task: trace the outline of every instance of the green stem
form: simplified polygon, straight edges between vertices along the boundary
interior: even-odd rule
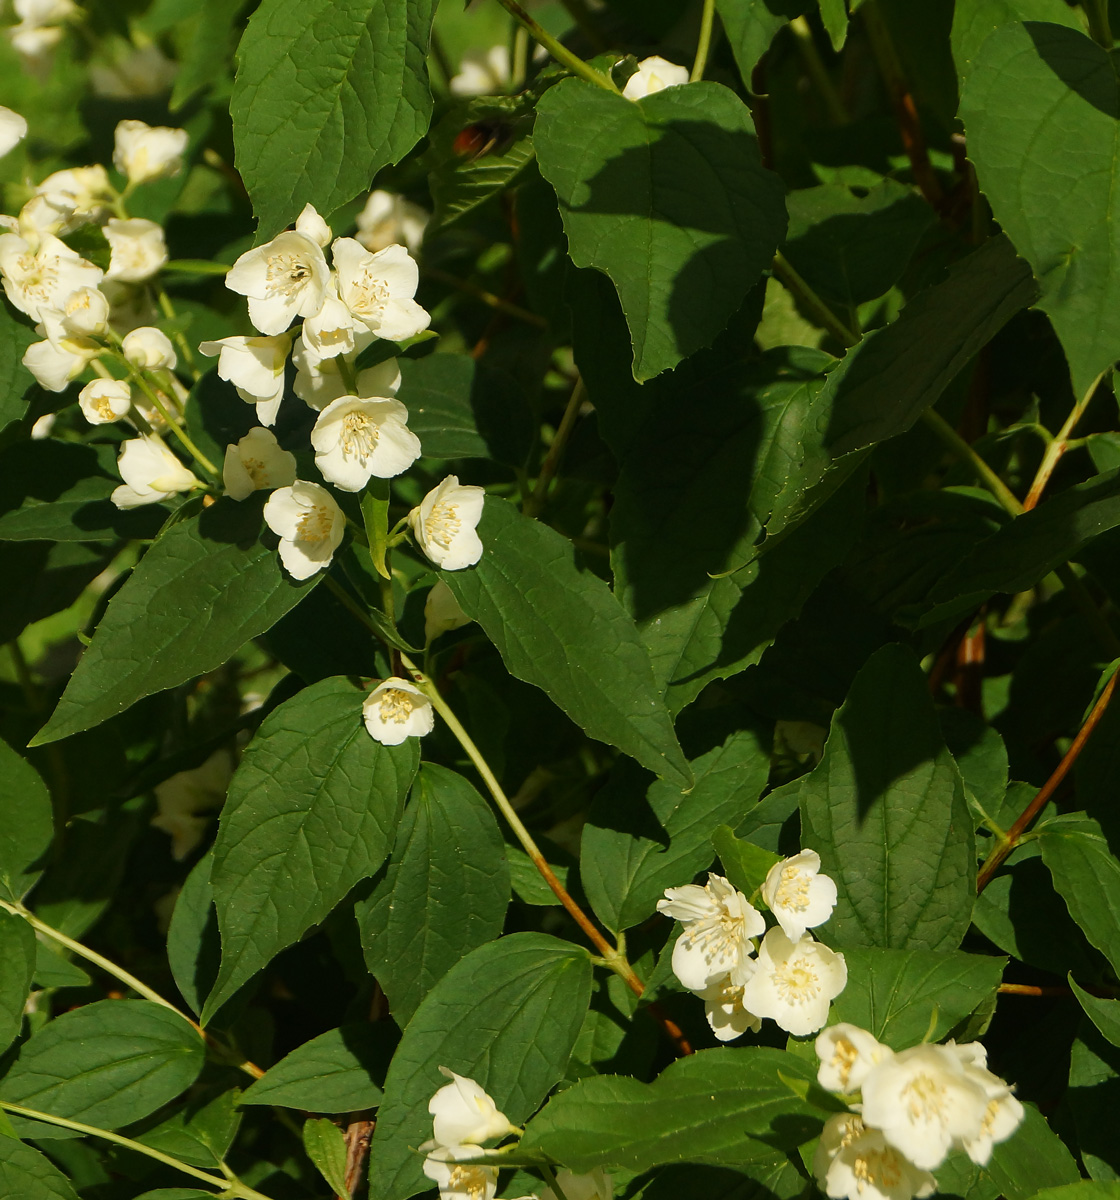
[[[435,62],[444,78],[444,86],[448,87],[451,79],[456,73],[454,67],[449,58],[440,36],[434,27],[431,32],[430,43],[431,57]]]
[[[789,28],[796,40],[799,51],[810,79],[827,107],[833,123],[839,125],[848,123],[850,115],[821,58],[810,26],[803,15],[790,21]]]
[[[700,27],[695,57],[690,76],[690,82],[696,82],[702,79],[705,71],[709,54],[714,20],[715,0],[704,0]]]
[[[548,328],[548,323],[546,319],[491,292],[469,281],[435,267],[424,266],[424,274],[432,280],[444,284],[473,297],[495,310],[542,329]]]
[[[524,514],[531,517],[536,517],[543,506],[550,484],[579,415],[580,408],[588,396],[582,377],[578,377],[573,388],[559,426],[542,465],[535,487],[523,507]]]
[[[196,383],[201,377],[193,352],[182,331],[177,329],[172,338],[181,351],[185,363]],[[157,281],[151,284],[155,293],[162,313],[168,321],[177,321],[177,313],[170,298],[162,284]]]
[[[569,1200],[559,1183],[555,1169],[550,1166],[541,1165],[540,1169],[545,1179],[557,1200]]]
[[[357,384],[354,368],[345,355],[339,354],[336,359],[339,368],[339,372],[350,395],[357,395]]]
[[[1049,439],[1043,459],[1029,490],[1023,506],[1027,509],[1034,508],[1058,463],[1071,446],[1070,435],[1088,406],[1106,372],[1102,372],[1094,380],[1080,400],[1076,401],[1071,411],[1056,436]]]
[[[1112,50],[1114,40],[1110,23],[1108,0],[1085,0],[1082,6],[1086,13],[1088,20],[1090,35],[1107,50]]]
[[[778,279],[797,297],[822,327],[829,332],[846,347],[854,346],[861,340],[860,336],[846,326],[796,271],[784,256],[779,251],[773,259],[773,270]]]
[[[135,382],[181,443],[214,482],[220,478],[220,473],[208,457],[201,451],[187,432],[173,416],[155,390],[146,379],[144,372],[125,361],[129,368],[131,381]]]
[[[555,60],[578,76],[599,87],[612,92],[619,92],[612,80],[605,74],[592,67],[569,50],[531,17],[516,0],[499,0],[503,7],[523,25],[537,42],[548,51]]]
[[[0,1100],[0,1109],[18,1116],[39,1121],[111,1142],[162,1163],[218,1189],[220,1195],[241,1198],[245,1200],[269,1200],[269,1198],[240,1182],[230,1172],[228,1176],[216,1176],[196,1168],[180,1160],[144,1144],[104,1129]]]

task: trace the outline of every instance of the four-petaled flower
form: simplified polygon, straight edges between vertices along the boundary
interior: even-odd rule
[[[131,390],[128,382],[112,379],[97,379],[85,385],[79,393],[79,404],[82,412],[89,423],[95,425],[115,422],[127,415],[131,406]]]
[[[292,485],[296,479],[296,461],[294,455],[280,448],[274,433],[264,427],[254,427],[234,445],[227,445],[223,467],[223,482],[227,496],[239,501],[246,499],[252,492]]]
[[[287,333],[273,336],[234,336],[200,343],[198,351],[209,357],[218,354],[218,376],[233,383],[239,396],[248,403],[255,404],[258,418],[265,426],[274,424],[283,397],[285,364],[292,341]]]
[[[115,128],[113,162],[115,167],[124,174],[133,185],[168,176],[177,176],[182,168],[182,160],[190,138],[185,130],[161,126],[152,127],[139,120],[122,120]]]
[[[399,401],[389,398],[361,398],[345,395],[333,401],[322,410],[311,433],[311,441],[316,453],[316,464],[325,479],[346,491],[360,491],[372,477],[391,478],[408,469],[420,454],[421,446],[418,438],[407,426],[407,409]]]
[[[433,1138],[440,1145],[448,1146],[466,1143],[480,1143],[490,1138],[500,1138],[517,1131],[504,1114],[499,1111],[494,1101],[474,1079],[460,1075],[441,1065],[439,1072],[451,1081],[437,1090],[429,1102],[428,1111],[433,1117]],[[405,681],[393,679],[385,682],[377,691],[389,685],[398,686]]]
[[[893,1051],[880,1043],[869,1032],[849,1023],[840,1023],[824,1029],[817,1037],[814,1048],[820,1060],[817,1080],[823,1088],[831,1091],[847,1093],[858,1091],[873,1068],[893,1055]]]
[[[363,701],[363,719],[370,736],[383,745],[399,745],[409,737],[420,737],[429,734],[434,726],[434,714],[431,702],[413,683],[395,676],[384,680]]]
[[[681,922],[684,927],[674,947],[672,961],[674,973],[685,987],[694,991],[703,991],[727,976],[734,975],[736,987],[746,982],[746,963],[754,953],[754,939],[765,931],[765,918],[723,877],[710,872],[706,886],[689,885],[666,889],[666,898],[657,902],[658,911]]]
[[[800,939],[807,929],[815,927],[828,920],[837,901],[837,886],[830,877],[820,874],[820,857],[813,850],[803,850],[798,854],[776,864],[770,869],[761,888],[761,896],[788,937],[793,941]]]
[[[929,1172],[916,1166],[895,1148],[887,1144],[880,1130],[867,1127],[861,1117],[854,1113],[839,1113],[828,1119],[820,1137],[813,1164],[813,1173],[821,1189],[833,1200],[905,1200],[927,1197],[936,1191],[936,1181]]]
[[[743,1003],[747,1009],[761,1017],[773,1019],[779,1027],[796,1036],[803,1036],[819,1031],[827,1021],[830,1003],[844,988],[847,978],[847,969],[844,957],[806,935],[794,943],[779,926],[768,931],[759,948],[756,969],[744,985]]]
[[[345,516],[328,490],[314,483],[297,480],[292,485],[279,488],[270,495],[264,506],[264,518],[270,529],[280,537],[279,554],[284,567],[293,578],[301,580],[309,577],[330,564],[345,532]]]
[[[496,1167],[463,1163],[457,1160],[476,1158],[484,1153],[480,1146],[468,1144],[444,1146],[434,1140],[422,1143],[419,1149],[427,1155],[422,1167],[424,1174],[438,1184],[441,1200],[493,1200],[497,1190],[498,1172]]]
[[[322,249],[315,240],[303,233],[293,230],[283,232],[266,244],[245,252],[235,262],[226,276],[226,287],[247,297],[250,320],[261,333],[270,336],[284,333],[297,317],[311,317],[318,313],[326,297],[330,280],[330,272]]]
[[[392,245],[376,253],[370,253],[354,238],[339,238],[332,244],[333,259],[337,275],[339,295],[348,310],[361,324],[381,338],[401,342],[418,334],[430,325],[430,315],[413,298],[419,282],[418,266],[402,245]]]
[[[484,548],[475,528],[482,516],[485,492],[483,488],[471,485],[460,485],[457,476],[449,476],[425,496],[421,503],[409,513],[408,520],[421,550],[436,565],[445,570],[459,570],[478,563]]]

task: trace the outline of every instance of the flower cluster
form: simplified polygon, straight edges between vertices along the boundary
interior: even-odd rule
[[[764,916],[723,877],[709,873],[708,884],[668,888],[657,909],[684,925],[673,949],[672,967],[681,984],[703,998],[708,1021],[717,1039],[725,1042],[761,1028],[762,1018],[772,1018],[780,1028],[798,1037],[817,1032],[827,1021],[831,1000],[843,990],[848,976],[844,956],[815,941],[808,930],[827,921],[838,897],[834,881],[820,873],[820,857],[810,849],[772,866],[759,892],[778,923],[767,932]]]
[[[1008,1084],[987,1069],[986,1051],[980,1043],[923,1044],[897,1052],[878,1042],[869,1032],[847,1023],[825,1028],[814,1044],[821,1063],[817,1077],[822,1087],[851,1098],[858,1093],[857,1111],[836,1114],[828,1120],[822,1133],[812,1169],[821,1188],[835,1200],[904,1200],[931,1195],[938,1187],[932,1173],[952,1150],[963,1150],[976,1165],[987,1165],[994,1145],[1009,1138],[1023,1119],[1024,1111]]]

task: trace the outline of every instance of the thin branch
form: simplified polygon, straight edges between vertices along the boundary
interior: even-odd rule
[[[835,125],[848,124],[850,115],[819,54],[810,25],[804,16],[799,16],[789,22],[789,28],[795,39],[809,77],[827,107],[831,119]]]
[[[577,379],[571,393],[559,426],[543,462],[533,491],[522,509],[526,516],[536,517],[543,507],[549,486],[554,476],[565,448],[578,418],[580,409],[587,397],[587,391],[581,375]]]
[[[516,0],[499,0],[503,7],[525,27],[533,38],[558,62],[578,76],[599,87],[617,94],[618,89],[607,75],[597,70],[574,54],[530,16]]]
[[[690,75],[690,82],[696,82],[702,80],[704,75],[710,50],[715,10],[715,0],[704,0],[696,53]]]
[[[1069,415],[1056,436],[1049,441],[1042,461],[1026,497],[1023,507],[1028,510],[1035,507],[1060,460],[1072,445],[1070,435],[1092,399],[1098,386],[1107,372],[1102,372],[1092,383],[1080,400],[1075,403]]]
[[[818,323],[846,347],[852,347],[861,340],[860,336],[841,321],[831,309],[799,274],[779,251],[773,259],[773,270],[778,279],[798,298]]]

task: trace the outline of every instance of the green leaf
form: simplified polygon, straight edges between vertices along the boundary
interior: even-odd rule
[[[61,1014],[24,1043],[14,1064],[0,1083],[0,1099],[103,1128],[114,1129],[143,1118],[187,1089],[198,1075],[206,1059],[203,1040],[182,1017],[160,1005],[144,1000],[105,1000]],[[34,1123],[35,1137],[56,1136],[43,1123]]]
[[[1075,394],[1081,398],[1096,378],[1120,356],[1120,281],[1113,267],[1120,245],[1120,91],[1110,53],[1077,30],[1034,22],[1002,26],[983,42],[963,90],[960,113],[965,124],[970,158],[997,220],[1031,266],[1042,290],[1037,306],[1047,313],[1067,355]]]
[[[712,844],[720,859],[724,875],[735,887],[749,897],[760,888],[771,868],[781,860],[781,856],[735,836],[731,826],[722,825],[716,829],[711,838]]]
[[[1085,1013],[1104,1037],[1114,1046],[1120,1046],[1120,1000],[1096,997],[1078,986],[1071,973],[1067,978],[1073,992]]]
[[[0,453],[0,540],[38,540],[93,542],[128,537],[155,538],[169,512],[162,504],[121,511],[108,498],[121,481],[115,470],[116,456],[112,445],[93,446],[42,439],[14,445]]]
[[[691,786],[691,773],[678,744],[668,713],[656,690],[649,659],[632,622],[602,580],[577,568],[571,543],[550,528],[518,514],[510,504],[488,496],[479,530],[485,553],[472,570],[441,572],[465,613],[477,621],[497,647],[511,675],[542,688],[589,736],[613,745],[659,775]]]
[[[35,971],[37,942],[31,927],[22,917],[0,910],[0,1051],[6,1050],[19,1033],[22,1025],[23,1013]]]
[[[238,48],[238,69],[231,103],[237,166],[250,193],[262,240],[294,221],[306,203],[312,203],[324,217],[359,194],[382,167],[400,160],[427,130],[432,107],[425,64],[434,6],[433,0],[264,0],[251,18]]]
[[[167,957],[175,983],[190,1009],[197,1014],[201,1012],[206,996],[212,988],[220,963],[220,945],[210,877],[214,855],[209,851],[192,869],[176,899],[167,935]]]
[[[226,499],[169,527],[149,550],[110,603],[47,725],[33,738],[32,746],[54,741],[99,724],[144,697],[177,685],[223,664],[250,639],[266,631],[322,579],[320,573],[299,585],[284,574],[274,549],[259,542],[263,501],[258,497],[239,503]]]
[[[1008,960],[1004,957],[918,950],[893,950],[855,946],[844,951],[849,973],[846,989],[833,1001],[829,1023],[848,1022],[869,1030],[876,1038],[895,1049],[902,1050],[927,1038],[938,1042],[975,1009],[995,994]]]
[[[219,824],[211,879],[222,942],[221,969],[203,1010],[203,1024],[249,978],[331,912],[357,882],[374,874],[387,856],[406,795],[418,765],[418,741],[409,738],[400,746],[383,746],[368,735],[362,720],[363,692],[344,678],[327,678],[307,688],[269,714],[249,746],[231,782]]]
[[[27,348],[39,339],[30,327],[14,316],[6,303],[0,303],[0,430],[24,416],[27,408],[25,396],[34,381],[30,373],[22,363],[22,358]]]
[[[478,948],[454,966],[428,994],[409,1023],[389,1069],[370,1156],[370,1192],[384,1200],[404,1200],[429,1186],[413,1148],[431,1136],[430,1098],[446,1081],[437,1068],[443,1066],[478,1081],[513,1123],[524,1122],[563,1075],[590,1001],[591,965],[586,953],[575,945],[541,934],[520,932]]]
[[[63,987],[83,987],[90,985],[90,976],[74,962],[64,957],[44,941],[37,941],[33,981],[39,987],[45,989]]]
[[[756,802],[769,777],[769,754],[754,733],[742,730],[690,764],[696,784],[686,793],[669,781],[654,779],[627,761],[618,762],[606,787],[597,796],[583,830],[580,857],[580,878],[596,916],[611,930],[618,933],[650,917],[666,888],[687,884],[712,861],[711,832],[722,823],[734,822]]]
[[[975,854],[972,824],[958,770],[944,745],[925,677],[909,649],[890,644],[874,654],[858,674],[843,706],[836,712],[821,763],[801,783],[802,844],[820,853],[823,871],[837,881],[838,901],[830,922],[819,931],[823,940],[840,947],[873,946],[895,949],[953,950],[968,929],[975,892]]]
[[[846,0],[819,0],[819,7],[822,23],[828,35],[834,51],[839,52],[843,47],[846,40],[848,28],[848,16]]]
[[[541,171],[557,192],[572,260],[578,267],[593,267],[608,275],[617,288],[632,336],[634,379],[650,379],[712,341],[769,264],[786,228],[782,181],[762,167],[748,109],[731,91],[716,83],[703,82],[665,89],[634,103],[579,79],[567,79],[550,89],[539,102],[534,140]]]
[[[398,829],[386,877],[357,911],[367,966],[384,991],[394,1018],[403,1028],[434,984],[468,952],[500,935],[511,893],[503,836],[488,803],[461,775],[434,764],[424,764]]]
[[[178,112],[196,92],[219,81],[225,73],[230,60],[236,22],[240,12],[238,5],[227,0],[201,0],[193,31],[178,56],[179,69],[176,75],[169,106],[172,112]]]
[[[1027,1102],[1023,1121],[1011,1138],[995,1145],[987,1171],[1006,1200],[1029,1200],[1043,1189],[1081,1182],[1081,1173],[1072,1155],[1035,1106]]]
[[[262,1104],[295,1108],[311,1112],[342,1113],[373,1107],[381,1102],[381,1087],[392,1051],[385,1024],[351,1023],[319,1035],[289,1053],[244,1092],[239,1101],[242,1105]]]
[[[1038,1200],[1120,1200],[1120,1181],[1079,1180],[1081,1181],[1058,1187],[1046,1188],[1034,1193]]]
[[[49,791],[35,768],[5,742],[0,739],[0,793],[4,798],[4,817],[0,824],[0,897],[12,901],[20,900],[42,873],[33,867],[50,845],[53,834],[53,812]]]
[[[671,1064],[651,1085],[618,1075],[584,1079],[553,1098],[528,1127],[520,1150],[544,1154],[578,1172],[601,1164],[640,1172],[656,1165],[678,1161],[743,1166],[772,1161],[776,1148],[790,1149],[811,1139],[821,1129],[821,1112],[799,1098],[791,1085],[811,1086],[817,1067],[783,1051],[766,1048],[721,1048],[701,1051]]]
[[[392,576],[386,566],[385,558],[388,547],[388,526],[389,488],[387,480],[371,479],[370,484],[361,496],[361,509],[365,531],[369,545],[369,552],[374,568],[382,578],[391,580]]]
[[[77,1195],[70,1182],[50,1161],[47,1157],[29,1145],[10,1137],[0,1137],[0,1194],[21,1200],[77,1200]]]
[[[1051,874],[1056,890],[1066,903],[1071,916],[1093,946],[1107,957],[1114,970],[1120,970],[1120,863],[1110,849],[1096,822],[1082,818],[1064,820],[1059,817],[1040,826],[1038,840],[1044,862]]]
[[[752,75],[759,60],[769,47],[776,33],[792,18],[801,14],[810,5],[802,0],[716,0],[716,7],[744,83],[750,89],[752,85]]]
[[[347,1145],[342,1131],[328,1118],[307,1119],[303,1127],[303,1143],[308,1156],[335,1193],[341,1197],[350,1194],[346,1184]]]
[[[951,38],[953,59],[962,84],[973,68],[984,40],[997,28],[1025,21],[1038,21],[1067,25],[1072,28],[1080,28],[1077,13],[1062,0],[955,0]]]
[[[1120,1085],[1120,1052],[1095,1030],[1082,1022],[1070,1050],[1068,1089],[1063,1105],[1073,1117],[1074,1133],[1081,1163],[1093,1180],[1116,1184],[1120,1179],[1114,1119],[1116,1091]]]

